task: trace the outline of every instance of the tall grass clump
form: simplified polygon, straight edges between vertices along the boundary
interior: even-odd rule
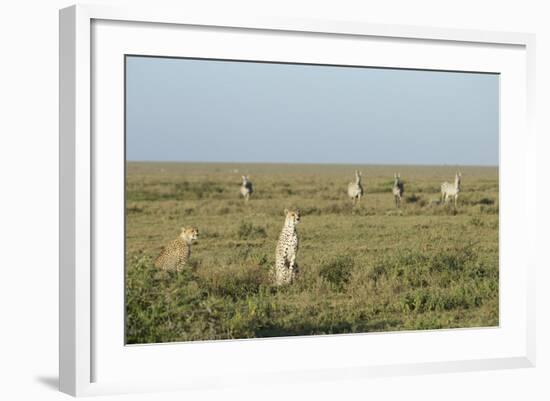
[[[264,238],[268,235],[264,227],[254,225],[253,223],[247,222],[242,221],[238,227],[237,234],[238,238],[243,240],[247,239],[256,238]]]
[[[333,286],[336,290],[341,291],[349,283],[354,266],[354,260],[349,256],[340,256],[320,267],[319,271],[319,275],[325,280]]]

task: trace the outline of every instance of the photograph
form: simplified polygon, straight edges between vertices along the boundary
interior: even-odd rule
[[[475,328],[499,327],[499,165],[500,77],[498,73],[386,68],[378,66],[294,63],[288,62],[124,55],[125,181],[125,341],[126,345],[160,343]]]

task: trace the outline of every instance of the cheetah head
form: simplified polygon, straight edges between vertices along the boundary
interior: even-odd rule
[[[187,227],[189,228],[182,227],[180,236],[183,240],[189,244],[198,239],[199,233],[199,232],[198,228],[194,227]]]
[[[299,209],[292,209],[294,210],[285,209],[285,214],[286,218],[285,219],[288,224],[292,224],[295,225],[299,223],[300,221],[300,213]]]

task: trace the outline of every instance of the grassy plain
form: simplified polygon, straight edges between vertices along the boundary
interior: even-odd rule
[[[498,169],[494,167],[462,167],[462,191],[456,208],[436,204],[441,181],[453,181],[456,168],[444,166],[378,166],[164,163],[129,163],[127,167],[126,191],[126,339],[128,344],[301,335],[492,326],[499,324],[498,217]],[[277,289],[269,284],[269,269],[274,264],[276,243],[284,220],[284,207],[299,207],[303,215],[299,227],[300,247],[297,259],[301,273],[294,285]],[[159,272],[153,266],[153,261],[164,245],[177,237],[181,226],[196,225],[200,231],[199,241],[193,246],[189,269],[180,273]],[[366,194],[358,207],[352,207],[345,191],[355,168],[361,169]],[[391,192],[394,171],[399,171],[405,184],[405,197],[400,210],[396,210]],[[247,205],[239,195],[240,174],[249,174],[255,191]]]

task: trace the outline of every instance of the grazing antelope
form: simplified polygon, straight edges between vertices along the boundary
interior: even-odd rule
[[[450,197],[454,200],[454,206],[457,207],[457,201],[458,195],[461,189],[461,172],[456,172],[455,177],[454,185],[447,182],[442,183],[441,188],[441,203],[447,203]]]
[[[393,186],[392,191],[395,201],[396,207],[399,208],[404,191],[404,185],[400,177],[400,173],[394,173],[394,182]]]
[[[348,195],[352,201],[353,204],[359,203],[361,198],[363,194],[363,188],[361,182],[361,177],[362,175],[360,171],[356,170],[355,173],[355,178],[356,176],[355,182],[350,182],[348,185]]]
[[[249,177],[243,175],[242,178],[242,184],[240,188],[240,192],[246,201],[248,201],[250,197],[250,196],[253,192],[253,188],[252,183],[253,182],[249,181]]]

